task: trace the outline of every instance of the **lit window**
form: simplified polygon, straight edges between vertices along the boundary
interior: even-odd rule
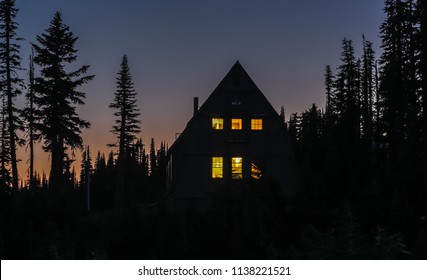
[[[262,171],[261,170],[258,166],[253,163],[251,165],[251,176],[252,178],[257,180],[261,179],[262,175]]]
[[[263,128],[263,124],[262,119],[252,119],[251,122],[251,129],[254,130],[262,130]]]
[[[212,160],[212,178],[223,178],[223,158],[221,157],[213,157]]]
[[[233,157],[232,160],[232,179],[241,179],[243,178],[242,171],[242,158],[240,157]]]
[[[232,125],[231,129],[234,130],[242,130],[242,119],[232,119],[231,122],[231,127]]]
[[[223,128],[223,119],[221,118],[212,118],[212,129],[217,130],[222,130]]]

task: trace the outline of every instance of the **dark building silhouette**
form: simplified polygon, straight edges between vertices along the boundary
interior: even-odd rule
[[[296,168],[285,123],[253,81],[238,61],[228,73],[202,106],[198,109],[198,98],[194,98],[194,114],[182,133],[168,151],[167,182],[167,191],[172,202],[201,203],[212,197],[219,196],[243,196],[277,194],[292,195],[296,189]]]

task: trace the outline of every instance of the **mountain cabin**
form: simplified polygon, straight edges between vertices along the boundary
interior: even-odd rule
[[[296,190],[296,169],[287,129],[283,117],[278,114],[238,61],[237,61],[228,73],[199,109],[198,98],[194,98],[194,114],[184,130],[169,149],[168,153],[167,176],[167,190],[168,198],[174,203],[193,203],[200,204],[212,197],[219,196],[228,196],[239,197],[243,196],[284,195],[291,196]]]

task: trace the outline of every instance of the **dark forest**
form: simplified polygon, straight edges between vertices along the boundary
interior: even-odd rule
[[[381,53],[375,53],[373,44],[363,36],[355,41],[343,37],[339,66],[335,69],[328,65],[324,69],[324,80],[326,104],[314,105],[303,112],[291,114],[284,122],[288,130],[297,165],[298,191],[293,197],[280,195],[216,197],[203,209],[196,207],[171,207],[167,202],[167,175],[168,145],[162,141],[158,150],[152,138],[148,149],[139,137],[141,112],[136,105],[138,94],[134,89],[133,79],[126,54],[117,68],[115,96],[109,107],[115,111],[111,131],[117,141],[108,145],[116,150],[107,155],[90,149],[81,137],[82,131],[90,128],[90,122],[79,117],[76,107],[84,104],[85,94],[78,88],[94,79],[89,65],[78,66],[78,52],[75,46],[78,39],[57,11],[46,30],[30,42],[33,52],[28,61],[20,57],[20,44],[30,44],[19,37],[15,0],[0,0],[0,82],[1,88],[0,127],[0,259],[427,259],[427,0],[384,0],[384,20],[378,31],[382,40]],[[51,163],[49,174],[34,171],[34,146],[40,142]],[[25,178],[18,178],[16,150],[27,147],[29,168]],[[83,154],[80,170],[72,168],[75,152]],[[19,95],[26,95],[26,108],[18,108],[14,103]],[[360,45],[363,54],[357,58],[355,50]],[[272,188],[270,180],[262,181],[266,188]]]

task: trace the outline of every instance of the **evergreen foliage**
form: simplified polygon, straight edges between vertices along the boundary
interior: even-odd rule
[[[63,23],[61,13],[56,12],[47,30],[41,35],[37,36],[38,44],[32,44],[35,51],[34,62],[41,68],[40,73],[40,77],[36,77],[34,88],[36,95],[34,99],[34,104],[39,108],[39,113],[38,117],[41,121],[36,124],[37,129],[43,137],[43,149],[47,152],[51,152],[51,160],[50,183],[51,187],[59,188],[63,183],[63,175],[66,169],[67,157],[67,150],[81,149],[83,141],[81,137],[82,129],[90,127],[89,122],[84,120],[79,117],[76,111],[76,105],[84,105],[85,93],[78,91],[78,87],[93,79],[94,75],[85,75],[90,67],[87,65],[83,66],[74,71],[67,72],[69,68],[77,59],[77,50],[75,45],[78,38],[70,31],[70,27]]]
[[[133,84],[127,57],[128,56],[124,55],[120,66],[120,70],[116,79],[117,85],[114,102],[110,104],[110,108],[113,108],[117,110],[114,114],[117,118],[111,132],[117,136],[119,149],[119,158],[126,158],[130,156],[132,145],[137,138],[137,134],[141,132],[140,125],[140,120],[137,119],[140,115],[136,102],[137,102],[136,96],[137,94],[134,89],[134,84]],[[117,143],[112,145],[117,147]]]
[[[20,117],[20,111],[15,107],[15,98],[22,93],[23,80],[17,75],[17,71],[21,69],[21,59],[19,53],[20,47],[19,42],[23,39],[18,37],[16,32],[18,25],[15,20],[18,10],[15,6],[15,0],[2,0],[0,3],[0,72],[2,95],[6,104],[3,107],[3,132],[8,132],[2,136],[8,138],[7,145],[4,141],[5,146],[1,147],[5,149],[2,152],[10,155],[10,162],[12,174],[12,188],[16,193],[18,190],[18,173],[17,164],[18,160],[16,154],[17,146],[22,143],[17,135],[17,131],[22,129],[22,120]],[[4,164],[6,161],[1,163],[4,170]],[[5,169],[3,172],[6,173]]]

